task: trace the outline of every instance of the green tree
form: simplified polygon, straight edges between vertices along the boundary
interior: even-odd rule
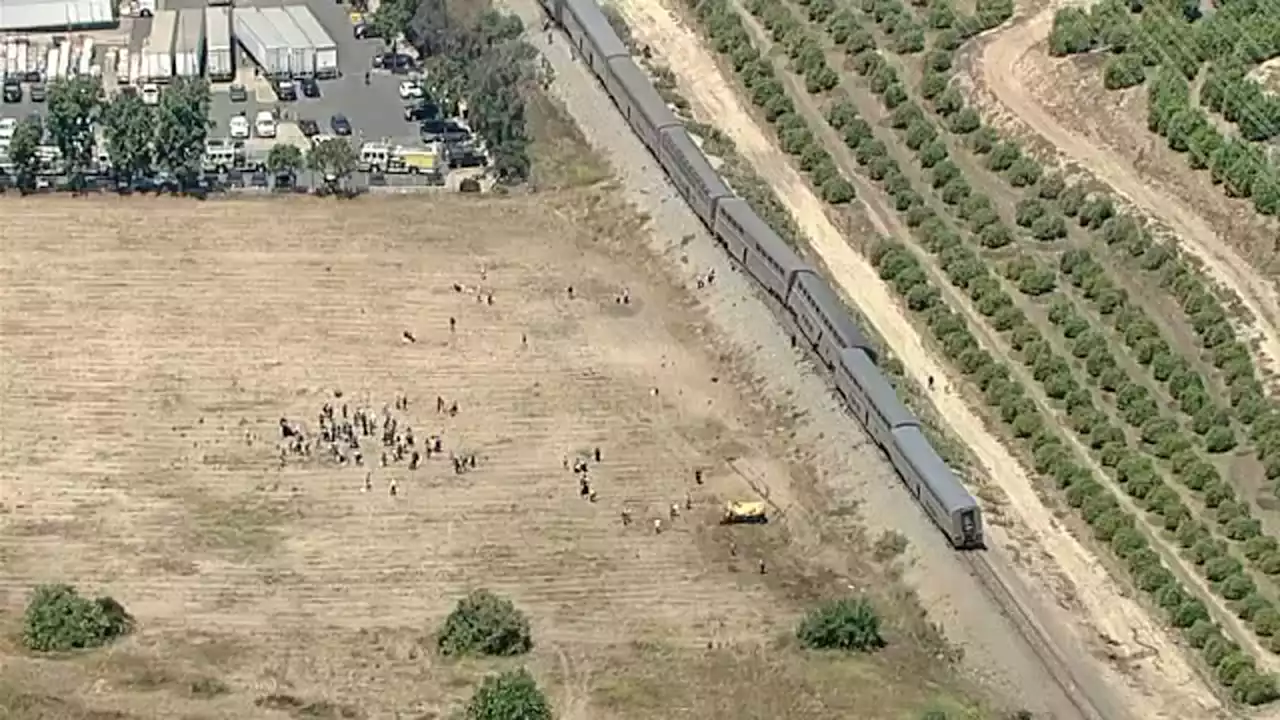
[[[154,111],[135,94],[119,93],[104,109],[102,118],[107,151],[117,178],[127,183],[153,169],[154,160],[152,142],[155,137],[156,119]]]
[[[471,699],[465,711],[465,720],[549,720],[553,717],[551,705],[531,674],[525,669],[516,670],[486,677]]]
[[[34,188],[35,177],[39,169],[39,161],[38,150],[44,134],[44,128],[39,118],[30,117],[21,121],[15,129],[9,145],[8,154],[16,169],[18,185],[24,191]]]
[[[199,171],[210,124],[209,118],[210,92],[208,83],[200,78],[181,78],[176,81],[162,94],[157,108],[155,143],[156,159],[160,167],[186,183],[192,183]]]
[[[350,143],[340,138],[330,138],[317,144],[307,156],[308,168],[322,174],[326,186],[335,189],[343,186],[348,178],[357,170],[358,155]]]
[[[526,180],[531,170],[529,154],[530,140],[526,122],[527,97],[546,83],[536,51],[521,39],[523,24],[517,16],[487,10],[470,23],[452,20],[442,0],[427,0],[415,18],[410,32],[421,55],[426,58],[427,74],[433,81],[433,93],[448,102],[467,99],[469,109],[469,121],[473,130],[484,139],[493,159],[493,170],[501,183],[513,184]],[[757,100],[782,94],[770,91],[762,83],[753,91]]]
[[[68,171],[75,183],[81,183],[84,174],[92,163],[94,146],[94,127],[99,118],[101,110],[100,98],[101,86],[98,80],[89,76],[80,75],[72,78],[58,80],[50,84],[47,97],[47,128],[54,143],[60,150]]]
[[[63,584],[37,586],[26,609],[23,627],[23,643],[28,649],[43,652],[63,651],[100,647],[132,631],[135,621],[119,603],[110,597],[84,598],[71,586]]]
[[[283,143],[278,143],[272,147],[268,154],[266,163],[268,170],[277,177],[287,177],[291,186],[296,178],[297,173],[304,167],[304,159],[302,151],[295,145]]]
[[[880,619],[874,608],[867,599],[859,597],[842,599],[825,603],[807,614],[797,629],[797,637],[806,648],[868,652],[882,648],[886,644],[880,632]]]
[[[447,619],[437,638],[437,646],[441,653],[447,656],[475,654],[494,656],[511,656],[528,652],[532,647],[531,629],[527,617],[516,608],[511,601],[497,596],[488,590],[481,589],[474,591],[459,601]]]
[[[410,24],[419,8],[419,0],[384,0],[370,18],[370,24],[379,36],[391,42],[393,53],[398,46],[399,39],[409,30]]]

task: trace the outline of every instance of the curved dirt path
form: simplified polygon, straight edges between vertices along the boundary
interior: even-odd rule
[[[979,55],[974,69],[982,83],[1009,112],[1015,115],[1032,130],[1057,148],[1060,153],[1081,165],[1131,203],[1175,232],[1183,249],[1202,261],[1210,277],[1233,290],[1255,318],[1254,326],[1242,329],[1248,334],[1257,336],[1261,344],[1261,364],[1274,373],[1280,371],[1280,294],[1269,280],[1261,275],[1223,241],[1205,220],[1181,203],[1145,181],[1129,163],[1064,127],[1041,105],[1025,84],[1023,68],[1033,60],[1028,57],[1034,47],[1046,39],[1051,30],[1055,10],[1068,5],[1090,3],[1070,1],[1051,2],[1031,17],[993,33]]]
[[[677,76],[681,90],[700,117],[709,118],[734,141],[740,153],[758,167],[771,169],[766,178],[790,210],[839,285],[887,341],[915,380],[923,386],[930,375],[943,380],[942,391],[933,394],[933,403],[1007,496],[1006,513],[1015,516],[1035,545],[1013,551],[1066,578],[1075,588],[1077,607],[1067,611],[1046,595],[1046,584],[1027,583],[1039,595],[1046,620],[1074,634],[1081,645],[1088,646],[1100,633],[1122,644],[1150,649],[1149,657],[1128,661],[1125,674],[1080,652],[1074,660],[1091,666],[1136,718],[1215,718],[1220,704],[1203,685],[1169,635],[1138,604],[1118,591],[1104,566],[1063,527],[1039,499],[1024,469],[951,388],[954,381],[945,365],[930,352],[870,263],[848,243],[825,214],[825,207],[744,107],[695,32],[689,29],[658,0],[614,0],[639,39],[650,45]],[[991,526],[993,554],[1004,555],[1007,547],[1018,545],[1002,527]],[[869,206],[868,213],[878,231],[887,233],[892,222]]]

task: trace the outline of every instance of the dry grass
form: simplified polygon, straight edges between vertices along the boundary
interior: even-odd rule
[[[763,408],[708,339],[691,301],[638,246],[639,221],[598,193],[572,191],[510,198],[365,199],[347,204],[303,199],[195,203],[166,199],[7,199],[0,269],[0,367],[5,414],[0,415],[0,623],[0,718],[445,717],[495,663],[447,663],[433,656],[431,632],[466,589],[485,585],[513,598],[532,618],[537,646],[528,662],[547,685],[563,718],[758,718],[905,717],[952,686],[922,638],[918,610],[853,541],[825,546],[841,563],[835,570],[796,548],[788,522],[730,530],[714,524],[717,502],[749,492],[743,471],[814,510],[825,509],[813,468],[787,460],[785,420]],[[310,426],[324,401],[382,408],[401,393],[411,398],[404,420],[420,435],[442,432],[447,450],[478,455],[478,469],[459,478],[438,458],[413,473],[402,465],[374,469],[374,493],[359,492],[366,470],[295,458],[281,468],[276,441],[282,415]],[[111,649],[68,658],[33,659],[15,647],[20,611],[33,584],[65,580],[119,598],[139,619],[140,633]],[[874,659],[806,657],[784,641],[801,609],[854,574],[895,606],[889,651]],[[598,504],[582,501],[561,457],[598,446]],[[688,491],[696,508],[657,537],[647,523]],[[454,282],[493,292],[493,307],[451,287]],[[434,412],[437,394],[461,406],[456,419]],[[828,530],[857,536],[848,517],[835,517]],[[625,530],[618,520],[623,505],[640,521]],[[706,485],[691,483],[692,468],[707,468]],[[769,557],[769,575],[754,573],[756,557]],[[385,488],[394,476],[405,492],[393,499]],[[625,307],[613,298],[625,285],[634,301]]]

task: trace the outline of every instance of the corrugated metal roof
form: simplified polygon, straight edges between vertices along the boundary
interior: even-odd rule
[[[7,31],[67,28],[91,26],[99,27],[116,24],[117,19],[114,13],[112,0],[0,0],[0,30]]]

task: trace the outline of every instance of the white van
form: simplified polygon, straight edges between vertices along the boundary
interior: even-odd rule
[[[358,169],[363,172],[385,172],[389,167],[392,157],[393,147],[384,143],[364,143],[360,148],[358,164]]]

